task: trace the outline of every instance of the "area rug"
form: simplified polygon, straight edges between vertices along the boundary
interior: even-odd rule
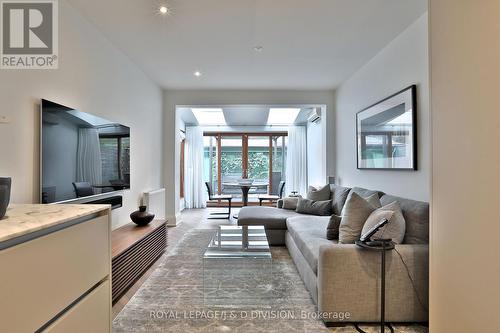
[[[328,330],[316,316],[316,308],[298,273],[285,247],[272,247],[272,273],[255,275],[255,267],[242,267],[241,262],[227,263],[227,278],[231,280],[229,292],[222,291],[227,284],[222,280],[218,288],[213,288],[218,284],[211,280],[207,285],[202,256],[215,230],[196,229],[189,232],[183,237],[175,248],[171,249],[163,261],[120,313],[113,322],[113,332],[169,332],[190,333],[233,332],[237,333],[254,332],[320,333],[335,332],[356,332],[352,326]],[[251,289],[262,276],[268,279],[263,282],[269,286],[260,290],[252,297]],[[396,332],[425,332],[423,330],[406,327]],[[377,332],[377,327],[366,327],[367,332]],[[234,274],[237,270],[237,283],[234,283]]]

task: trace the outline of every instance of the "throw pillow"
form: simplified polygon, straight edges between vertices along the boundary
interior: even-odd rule
[[[316,188],[311,186],[309,186],[308,191],[306,198],[310,200],[317,201],[325,201],[330,199],[331,197],[331,193],[329,184],[324,186],[320,188]]]
[[[347,199],[342,212],[342,219],[339,228],[339,242],[346,244],[353,243],[360,238],[361,232],[366,221],[372,212],[381,206],[378,194],[374,194],[367,198],[363,198],[354,192],[351,192]]]
[[[302,198],[299,198],[296,210],[296,212],[304,214],[323,216],[331,215],[332,205],[331,200],[320,201],[316,201]]]
[[[406,227],[406,223],[401,209],[398,202],[395,201],[374,211],[370,215],[363,226],[362,235],[372,228],[383,219],[387,219],[388,223],[377,232],[372,238],[379,238],[392,239],[395,243],[400,244],[402,243],[405,235]]]
[[[337,215],[331,215],[329,223],[327,227],[327,229],[326,236],[328,240],[335,240],[339,238],[339,228],[341,221],[341,217]]]
[[[332,202],[333,213],[337,215],[341,215],[342,210],[347,198],[349,193],[351,189],[347,187],[344,187],[332,184],[331,186],[330,184],[330,189],[332,194],[331,197],[333,201]]]
[[[283,200],[282,208],[284,209],[291,210],[296,210],[299,197],[284,197]]]

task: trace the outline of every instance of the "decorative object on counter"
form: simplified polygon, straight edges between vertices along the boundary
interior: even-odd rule
[[[146,225],[152,221],[154,219],[155,215],[150,213],[146,211],[147,206],[139,206],[139,210],[134,212],[130,214],[130,218],[131,218],[133,222],[140,226],[142,226]]]
[[[10,200],[11,182],[11,178],[1,178],[0,176],[0,219],[1,219],[5,216],[7,208],[9,204]]]

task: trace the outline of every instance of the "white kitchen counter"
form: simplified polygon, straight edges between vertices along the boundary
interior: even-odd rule
[[[0,220],[0,243],[11,239],[37,232],[86,216],[111,209],[109,205],[66,204],[55,204],[51,205],[33,204],[13,204],[10,205],[4,218]]]

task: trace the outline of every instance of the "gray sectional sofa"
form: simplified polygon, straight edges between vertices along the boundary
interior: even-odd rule
[[[340,244],[336,241],[326,240],[326,230],[330,217],[298,214],[297,212],[276,207],[245,207],[239,212],[238,225],[264,225],[269,243],[276,246],[286,245],[307,289],[316,303],[324,321],[328,323],[357,322],[377,322],[380,317],[380,253],[362,249],[353,244]],[[403,243],[396,246],[397,251],[387,252],[386,274],[386,320],[392,322],[428,322],[428,273],[429,207],[428,203],[398,197],[362,188],[349,188],[332,185],[330,187],[334,214],[340,215],[349,192],[353,191],[363,197],[378,193],[382,206],[398,200],[406,222],[406,231]]]

